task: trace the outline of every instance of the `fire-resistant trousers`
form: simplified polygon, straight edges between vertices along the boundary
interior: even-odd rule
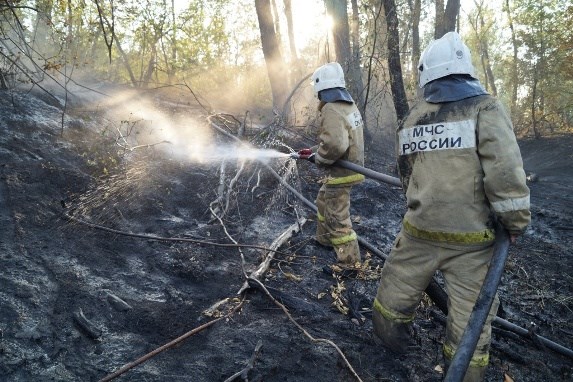
[[[339,185],[333,186],[323,184],[320,189],[317,196],[316,203],[318,211],[317,216],[317,224],[316,239],[324,245],[332,246],[336,252],[338,262],[343,263],[351,264],[361,260],[360,252],[356,234],[353,229],[350,217],[350,193],[352,186],[343,186]]]
[[[446,361],[451,360],[460,341],[486,275],[493,252],[493,246],[485,247],[443,246],[429,242],[412,239],[401,232],[396,239],[392,250],[384,265],[374,305],[380,319],[391,322],[406,323],[411,322],[423,293],[437,270],[441,271],[445,281],[445,285],[448,295],[448,313],[445,340],[443,350]],[[491,323],[495,317],[499,304],[498,296],[496,295],[477,344],[476,349],[470,362],[470,368],[482,369],[486,367],[489,361],[489,349],[491,337]],[[374,321],[375,333],[384,336],[384,331],[396,325],[377,325],[381,328],[376,331],[376,321]],[[394,334],[388,333],[390,337]]]

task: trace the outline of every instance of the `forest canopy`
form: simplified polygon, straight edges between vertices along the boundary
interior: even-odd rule
[[[21,84],[40,85],[49,79],[65,87],[72,81],[86,86],[103,81],[145,89],[169,86],[185,86],[219,107],[283,109],[293,91],[306,92],[308,88],[304,80],[318,65],[335,60],[341,62],[347,74],[348,87],[366,117],[369,130],[391,129],[403,117],[417,92],[417,65],[420,53],[428,42],[449,30],[458,30],[471,50],[473,62],[482,83],[490,93],[499,97],[507,107],[518,134],[536,137],[571,131],[573,127],[573,4],[556,0],[505,0],[501,2],[445,0],[231,0],[143,0],[1,0],[0,5],[0,86],[5,89]],[[310,100],[303,97],[302,106]]]

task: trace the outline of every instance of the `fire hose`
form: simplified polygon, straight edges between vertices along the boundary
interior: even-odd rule
[[[492,256],[488,270],[468,322],[456,351],[453,357],[445,377],[444,382],[461,382],[465,375],[489,312],[494,300],[503,272],[508,254],[510,241],[508,231],[497,222],[495,228],[495,233],[496,237]]]

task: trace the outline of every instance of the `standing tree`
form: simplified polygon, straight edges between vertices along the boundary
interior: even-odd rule
[[[446,33],[455,30],[460,8],[460,0],[448,0],[443,15],[439,14],[438,5],[440,1],[443,8],[443,0],[436,0],[436,16],[435,33],[434,35],[435,39],[439,39]]]
[[[296,49],[294,34],[293,22],[292,9],[291,0],[284,0],[284,6],[285,14],[287,22],[288,36],[290,52],[291,57],[291,61],[295,63],[298,61],[298,57]]]
[[[362,78],[361,61],[360,36],[360,28],[358,4],[357,0],[351,0],[352,10],[352,19],[350,33],[352,45],[352,60],[349,68],[352,74],[352,80],[356,88],[359,95],[357,105],[362,114],[365,115],[366,102],[364,96],[364,86]]]
[[[39,51],[44,52],[47,57],[51,56],[54,52],[49,50],[55,50],[53,44],[54,37],[52,33],[52,14],[54,6],[54,0],[36,0],[34,3],[34,7],[36,11],[36,19],[33,25],[33,39]]]
[[[491,91],[492,95],[497,96],[497,89],[493,72],[489,56],[489,39],[491,38],[493,30],[494,20],[490,10],[484,5],[483,1],[475,4],[476,8],[469,17],[470,23],[475,33],[476,43],[482,68],[485,75],[485,86],[486,90]]]
[[[409,110],[406,94],[403,81],[402,71],[399,47],[400,47],[399,40],[398,21],[395,0],[382,0],[386,18],[386,22],[388,33],[387,43],[388,53],[388,63],[393,100],[396,113],[397,119],[401,120],[405,117]]]
[[[443,27],[444,20],[444,0],[435,0],[435,9],[434,32],[434,39],[436,39],[440,38],[443,34],[439,35],[440,34]]]
[[[261,38],[262,48],[265,60],[273,97],[273,107],[279,109],[283,108],[287,95],[287,83],[285,76],[286,72],[280,50],[279,41],[275,32],[275,23],[272,16],[270,0],[255,0],[256,11],[258,19]]]
[[[348,6],[347,0],[325,0],[327,12],[332,18],[333,22],[332,33],[335,47],[336,59],[345,70],[348,83],[348,88],[360,111],[364,114],[363,85],[360,67],[360,63],[353,59],[350,40],[350,32],[348,14],[347,8]]]
[[[408,0],[411,5],[412,39],[411,69],[411,70],[414,87],[417,83],[417,69],[421,52],[420,45],[420,34],[419,27],[421,15],[421,0],[414,0],[413,5],[411,4],[412,0]]]
[[[513,120],[515,119],[517,112],[518,84],[518,44],[511,10],[509,0],[505,0],[505,5],[504,9],[507,15],[509,27],[511,32],[512,49],[511,78],[511,103],[510,114]]]
[[[178,54],[177,47],[177,26],[175,10],[175,0],[171,0],[171,36],[167,38],[169,39],[170,51],[170,59],[166,61],[165,69],[168,79],[168,83],[173,83],[177,65],[177,58]],[[167,57],[167,52],[165,54]]]
[[[300,66],[295,42],[293,21],[292,8],[291,0],[284,0],[284,11],[286,19],[287,25],[288,38],[290,55],[290,84],[291,86],[300,80],[302,70]]]

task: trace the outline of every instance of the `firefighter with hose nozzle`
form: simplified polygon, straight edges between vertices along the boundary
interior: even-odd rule
[[[362,261],[356,233],[354,232],[350,218],[350,195],[352,186],[363,181],[365,177],[353,171],[333,165],[337,160],[341,159],[364,166],[363,120],[360,112],[346,88],[343,69],[339,63],[331,62],[318,68],[311,77],[314,93],[319,100],[320,124],[318,134],[318,145],[313,148],[299,150],[297,154],[300,159],[307,159],[313,162],[323,169],[325,173],[316,201],[317,209],[317,221],[316,240],[322,245],[334,248],[339,263],[346,264],[352,264]]]

